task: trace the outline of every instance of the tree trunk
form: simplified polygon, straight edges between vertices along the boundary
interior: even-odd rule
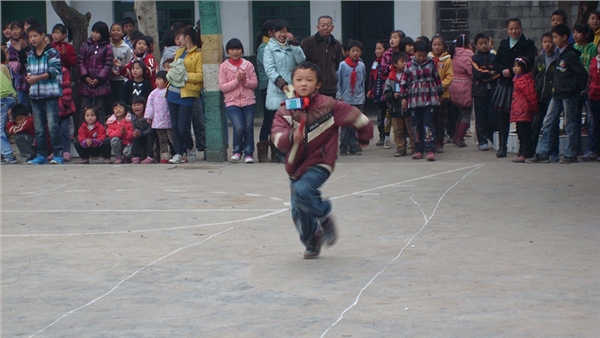
[[[161,58],[160,44],[158,39],[157,18],[156,1],[149,1],[135,0],[134,4],[134,8],[136,15],[138,26],[139,31],[148,36],[152,37],[154,41],[154,47],[152,52],[156,60],[160,60]]]
[[[599,1],[579,1],[578,8],[578,14],[575,23],[586,23],[586,18],[589,12],[597,9]]]
[[[71,43],[74,45],[76,56],[81,46],[88,38],[87,33],[90,20],[92,16],[88,11],[85,15],[80,13],[76,10],[68,5],[67,5],[65,1],[50,1],[54,10],[61,19],[66,27],[71,28],[73,34]],[[72,73],[72,84],[73,88],[78,88],[80,75],[76,66]],[[72,96],[76,107],[81,107],[81,98],[77,90],[73,90]],[[80,114],[76,113],[74,116],[75,130],[76,135],[80,120],[79,118]]]

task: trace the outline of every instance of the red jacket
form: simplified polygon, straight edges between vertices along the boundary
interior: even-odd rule
[[[106,130],[103,125],[96,121],[92,129],[88,129],[88,125],[84,121],[78,130],[78,140],[80,144],[83,148],[88,148],[86,141],[86,139],[91,139],[93,144],[89,147],[93,148],[100,147],[106,138],[107,134]]]
[[[67,68],[70,71],[73,66],[74,68],[77,64],[77,56],[75,53],[74,47],[70,43],[64,42],[59,43],[51,42],[51,46],[57,50],[60,54],[62,66]]]
[[[152,89],[156,89],[156,85],[155,81],[157,72],[158,71],[156,62],[154,57],[151,53],[147,53],[140,57],[135,55],[128,64],[121,68],[120,75],[124,76],[129,80],[133,80],[133,76],[131,72],[131,68],[134,61],[140,60],[143,61],[146,66],[146,79],[148,79],[152,85]]]
[[[590,64],[589,73],[589,88],[588,92],[590,100],[600,100],[600,68],[598,65],[599,61],[597,56],[591,60]]]
[[[533,78],[531,72],[529,72],[518,77],[516,75],[513,80],[514,87],[511,107],[510,122],[533,122],[533,114],[538,113],[538,101]]]
[[[132,144],[133,138],[133,129],[131,119],[131,114],[127,113],[126,117],[122,120],[118,120],[114,113],[107,121],[107,135],[110,139],[115,137],[120,138],[123,144],[126,145]],[[125,128],[125,133],[123,134],[121,126]]]
[[[25,133],[29,134],[34,137],[35,137],[35,132],[34,121],[32,116],[30,116],[22,123],[17,125],[14,121],[8,121],[7,124],[6,129],[7,127],[8,134],[13,135]]]
[[[70,72],[68,68],[63,65],[62,70],[62,96],[58,99],[59,109],[59,116],[61,117],[70,115],[76,113],[76,107],[73,101],[72,95],[71,78]]]
[[[333,173],[337,152],[340,126],[351,127],[357,130],[357,137],[359,141],[365,142],[370,140],[373,136],[373,123],[359,109],[346,103],[321,94],[315,93],[310,98],[308,109],[296,110],[287,110],[284,105],[280,107],[274,118],[271,133],[271,138],[278,149],[286,153],[286,170],[290,178],[298,179],[310,168],[314,166],[320,166]],[[298,145],[297,151],[293,162],[289,163],[290,151],[293,146],[293,134],[303,116],[306,120],[304,131],[305,141]]]

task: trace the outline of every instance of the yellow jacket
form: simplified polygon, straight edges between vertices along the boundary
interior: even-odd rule
[[[184,87],[181,88],[181,98],[199,98],[203,85],[203,66],[202,51],[197,46],[193,46],[188,52],[183,61],[188,74],[188,79],[185,83]],[[176,61],[184,53],[186,49],[184,46],[176,50],[174,58]]]
[[[452,62],[451,57],[448,52],[443,52],[439,59],[435,60],[433,53],[430,52],[428,56],[432,58],[436,63],[436,67],[440,77],[444,91],[443,95],[441,97],[442,99],[446,99],[450,98],[449,87],[453,80],[453,75]]]

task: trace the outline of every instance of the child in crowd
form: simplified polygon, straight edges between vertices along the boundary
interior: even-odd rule
[[[444,88],[444,93],[442,94],[440,106],[434,110],[434,128],[436,133],[435,138],[436,152],[441,153],[443,152],[444,139],[446,131],[452,129],[448,127],[449,121],[449,113],[451,110],[449,87],[453,80],[452,60],[450,55],[447,51],[446,43],[441,35],[435,35],[431,41],[431,48],[432,50],[428,56],[432,58],[435,64]],[[456,119],[452,119],[454,124],[451,128],[455,128]],[[452,135],[454,134],[454,130],[452,130]]]
[[[147,77],[147,70],[146,66],[143,61],[137,60],[132,62],[131,70],[132,78],[125,83],[125,101],[128,105],[132,103],[132,98],[136,96],[142,96],[145,100],[153,89],[153,85],[150,82]]]
[[[596,48],[596,44],[593,43],[593,35],[591,29],[588,24],[578,23],[574,25],[573,32],[573,36],[574,42],[573,47],[581,53],[580,59],[586,71],[589,71],[589,67],[591,60],[595,57],[597,53]]]
[[[8,122],[10,124],[12,120],[10,113],[10,108],[14,106],[16,101],[16,92],[12,84],[10,77],[10,71],[2,64],[0,67],[2,70],[0,73],[0,99],[1,103],[0,120],[0,139],[1,141],[0,146],[2,162],[5,162],[9,164],[13,164],[17,163],[17,160],[13,153],[10,143],[5,131]],[[5,61],[5,51],[1,49],[2,61]]]
[[[82,109],[83,114],[82,123],[78,130],[78,137],[77,142],[74,143],[75,148],[80,156],[79,164],[90,164],[90,157],[95,158],[102,156],[105,164],[109,164],[111,160],[111,152],[110,141],[107,135],[106,130],[102,124],[98,120],[99,115],[97,107],[92,106],[87,106]]]
[[[98,109],[100,123],[105,123],[105,112],[111,91],[109,79],[113,65],[114,55],[109,41],[110,35],[108,27],[106,23],[99,21],[92,26],[92,33],[90,38],[81,46],[78,57],[78,67],[80,76],[78,91],[82,98],[82,106],[88,106],[92,105]]]
[[[586,146],[586,150],[581,159],[585,161],[593,161],[599,159],[600,149],[600,41],[597,46],[598,55],[592,60],[590,64],[588,93],[590,102],[590,110],[587,112],[592,116],[588,121],[592,122],[589,127]]]
[[[30,26],[28,33],[29,40],[33,48],[28,54],[27,65],[27,75],[26,80],[30,85],[30,91],[29,95],[33,111],[37,146],[37,157],[27,162],[29,164],[48,164],[47,156],[49,156],[48,137],[49,133],[54,158],[49,163],[54,164],[64,164],[63,150],[60,138],[59,119],[59,98],[62,94],[62,69],[59,51],[46,44],[45,38],[45,28],[40,24]]]
[[[62,66],[67,68],[69,71],[77,65],[77,56],[74,49],[73,45],[67,41],[72,41],[72,34],[71,29],[62,24],[56,24],[53,28],[51,37],[52,41],[51,46],[57,50],[60,54]]]
[[[411,118],[415,148],[412,159],[423,159],[423,152],[427,152],[427,161],[435,161],[435,143],[433,121],[433,108],[440,105],[440,97],[443,92],[443,87],[438,73],[435,67],[433,60],[427,57],[429,50],[429,45],[423,41],[419,41],[414,45],[415,54],[414,58],[405,71],[405,77],[402,81],[400,88],[400,96],[402,99],[402,109],[411,109]]]
[[[469,129],[473,104],[472,89],[473,73],[472,58],[474,54],[472,50],[469,39],[465,34],[461,34],[455,41],[452,56],[453,61],[452,64],[454,77],[450,87],[450,96],[454,106],[458,108],[460,112],[460,116],[456,128],[453,143],[459,147],[465,147],[467,146],[464,140],[467,130]]]
[[[233,154],[231,158],[232,161],[239,161],[243,152],[245,163],[254,163],[253,153],[254,151],[254,131],[255,97],[254,90],[258,85],[258,81],[253,64],[242,58],[244,51],[242,43],[239,39],[234,38],[227,42],[226,48],[229,58],[220,65],[219,70],[219,89],[223,92],[225,105],[225,111],[233,126]]]
[[[143,61],[147,68],[145,77],[149,80],[154,90],[156,71],[157,73],[157,67],[155,59],[152,53],[153,43],[154,43],[152,38],[148,36],[143,36],[136,40],[133,50],[134,54],[134,57],[126,66],[121,69],[121,75],[125,75],[128,80],[133,80],[134,76],[132,70],[133,62],[138,61]]]
[[[154,163],[154,146],[156,139],[156,132],[151,128],[151,123],[144,118],[146,105],[146,99],[142,96],[135,96],[132,98],[131,109],[134,114],[131,114],[133,131],[132,164],[149,164]],[[142,161],[141,159],[145,152],[146,158]]]
[[[31,104],[29,98],[29,83],[26,81],[27,73],[26,69],[28,53],[31,47],[25,34],[24,27],[22,22],[15,21],[11,25],[12,37],[10,45],[8,48],[9,66],[13,73],[15,88],[17,92],[17,102],[24,105],[29,111],[31,108]]]
[[[132,119],[131,115],[127,110],[127,105],[122,101],[117,101],[112,105],[113,114],[107,121],[107,135],[110,142],[111,152],[112,156],[115,156],[115,164],[121,164],[130,162],[132,157],[133,135]]]
[[[569,139],[568,145],[565,149],[565,157],[559,162],[567,164],[577,162],[577,155],[579,150],[581,127],[581,114],[578,114],[577,107],[580,96],[587,83],[588,75],[580,59],[580,54],[568,41],[570,30],[566,25],[556,25],[551,31],[554,42],[559,51],[556,63],[557,67],[555,72],[554,81],[554,88],[548,111],[543,123],[543,131],[542,138],[538,146],[537,152],[534,157],[525,161],[532,163],[548,163],[551,143],[553,137],[551,128],[559,118],[561,111],[564,111],[566,127],[566,132]]]
[[[120,67],[129,63],[133,58],[133,54],[131,48],[123,39],[123,29],[121,23],[113,23],[110,29],[110,42],[114,57],[110,75],[110,83],[112,99],[113,102],[121,100],[125,102],[125,82],[126,80],[124,76],[120,74]]]
[[[542,47],[543,53],[537,57],[535,66],[532,71],[535,83],[539,109],[537,114],[534,114],[532,125],[532,148],[536,151],[543,122],[548,110],[549,104],[552,98],[552,92],[554,84],[554,75],[556,67],[556,61],[557,57],[556,48],[553,41],[551,32],[545,32],[542,37]],[[559,162],[558,152],[559,146],[559,120],[555,120],[555,125],[551,126],[552,130],[553,139],[550,140],[551,144],[550,149],[550,160],[553,162]]]
[[[360,60],[363,51],[363,47],[361,41],[353,40],[348,43],[348,55],[346,59],[340,63],[337,73],[338,83],[337,82],[338,90],[336,94],[336,98],[356,107],[362,112],[365,98],[365,91],[364,86],[366,74],[365,64]],[[356,132],[354,128],[349,126],[341,128],[340,145],[340,156],[351,155],[362,155],[362,150],[358,143]]]
[[[376,145],[379,146],[383,146],[385,150],[390,148],[390,124],[385,122],[390,120],[389,114],[386,101],[383,94],[386,78],[382,76],[382,68],[381,63],[383,55],[389,46],[387,40],[380,40],[376,43],[375,52],[376,58],[372,65],[369,77],[369,86],[367,94],[367,97],[372,99],[375,105],[377,117],[379,136],[379,140]]]
[[[33,116],[27,111],[26,107],[20,104],[17,104],[8,111],[8,117],[7,130],[8,134],[13,136],[15,143],[20,154],[25,160],[26,162],[35,158],[37,153],[35,130]],[[10,163],[14,156],[11,159],[12,149],[10,154],[4,155],[7,162]]]
[[[133,35],[135,31],[136,33],[135,26],[135,22],[133,18],[129,17],[126,17],[122,19],[121,24],[124,33],[123,37],[123,41],[129,46],[129,48],[133,49]]]
[[[414,45],[415,45],[415,41],[410,37],[405,37],[400,40],[399,50],[404,53],[408,55],[408,63],[410,63],[413,56],[414,56],[415,52]]]
[[[400,40],[406,36],[404,32],[400,30],[396,30],[391,32],[389,42],[390,48],[383,54],[381,62],[382,73],[381,74],[382,77],[387,78],[392,68],[395,68],[391,64],[391,60],[394,53],[400,52]]]
[[[286,153],[285,169],[290,179],[291,193],[291,211],[293,220],[302,242],[306,248],[303,257],[307,259],[318,258],[323,241],[330,246],[337,242],[336,230],[331,212],[331,204],[328,200],[322,201],[320,189],[334,169],[336,159],[339,127],[345,126],[357,128],[359,144],[367,146],[373,135],[373,126],[368,117],[361,113],[359,109],[339,100],[318,93],[322,79],[322,72],[314,63],[304,62],[296,67],[292,74],[293,84],[297,95],[302,101],[302,108],[297,110],[287,110],[284,105],[277,110],[272,129],[272,139],[278,149]]]
[[[385,85],[384,95],[389,107],[389,113],[394,133],[394,139],[397,149],[394,155],[396,157],[401,157],[407,155],[406,138],[408,136],[410,140],[411,151],[414,153],[414,144],[412,132],[412,127],[410,111],[402,109],[402,101],[400,95],[400,86],[405,76],[404,71],[409,57],[403,52],[398,52],[393,55],[392,62],[395,68],[390,73]],[[405,129],[408,135],[405,135]]]
[[[538,110],[538,100],[532,75],[530,71],[530,61],[524,56],[516,57],[513,68],[515,76],[513,80],[514,84],[514,88],[512,100],[510,122],[515,122],[519,141],[519,148],[518,157],[511,161],[515,163],[524,163],[527,158],[533,157],[535,150],[532,148],[531,135],[533,116]]]
[[[160,163],[166,164],[171,157],[170,148],[173,144],[173,140],[171,120],[166,97],[166,92],[168,83],[166,77],[166,71],[158,71],[156,78],[156,89],[151,92],[148,98],[147,104],[144,116],[155,131],[159,140],[160,156]]]
[[[492,102],[493,93],[496,89],[497,81],[500,75],[495,69],[493,63],[495,55],[490,53],[489,44],[489,37],[482,33],[475,35],[474,41],[477,53],[472,56],[472,67],[473,71],[472,88],[473,101],[475,113],[477,142],[479,150],[486,151],[490,149],[488,142],[493,139],[493,134],[497,129],[497,125],[496,121],[498,117],[495,112]]]

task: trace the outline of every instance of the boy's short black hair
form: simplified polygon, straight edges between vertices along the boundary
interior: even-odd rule
[[[27,33],[28,34],[31,32],[35,32],[38,34],[42,35],[46,35],[46,29],[40,24],[33,24],[28,28]]]
[[[139,95],[133,95],[131,101],[131,105],[133,105],[135,103],[142,103],[144,106],[145,108],[146,104],[146,100],[143,96]]]
[[[567,37],[571,35],[571,31],[568,26],[563,24],[560,24],[552,28],[551,33],[555,33],[561,36],[567,36]]]
[[[129,17],[124,17],[121,21],[121,23],[123,26],[127,24],[133,24],[135,27],[135,20],[133,18]]]
[[[176,31],[173,29],[167,29],[163,34],[162,40],[163,46],[168,47],[172,46],[176,46],[175,37],[176,39]]]
[[[394,65],[400,60],[404,60],[406,61],[408,60],[408,56],[406,53],[402,52],[397,52],[392,55],[391,63]]]
[[[547,32],[543,33],[543,34],[541,38],[541,41],[543,41],[544,37],[550,37],[548,38],[552,39],[552,35],[551,32]]]
[[[244,50],[242,42],[240,40],[236,38],[233,38],[229,40],[226,45],[226,51],[228,51],[234,49],[241,49],[243,54],[244,52]]]
[[[40,24],[39,20],[36,18],[31,16],[24,19],[24,24],[29,24],[31,26],[33,25]]]
[[[293,71],[292,74],[292,79],[297,69],[308,69],[312,70],[316,73],[318,82],[322,82],[323,76],[322,72],[319,67],[315,64],[311,62],[307,61],[304,61],[296,66]]]
[[[426,41],[429,45],[431,42],[431,40],[426,36],[420,36],[415,40],[421,40]]]
[[[427,52],[427,54],[430,50],[429,45],[426,41],[422,40],[420,40],[414,43],[414,49],[415,53],[418,52]]]
[[[347,49],[345,50],[350,51],[350,49],[354,47],[358,47],[361,51],[363,51],[363,47],[362,43],[358,40],[355,40],[353,39],[348,41],[347,48]]]
[[[551,15],[552,16],[556,15],[560,15],[563,19],[563,23],[566,24],[567,24],[568,20],[567,18],[567,14],[564,10],[558,9],[554,11],[553,11]]]
[[[376,44],[382,44],[382,45],[384,48],[386,50],[390,48],[389,44],[389,40],[381,39],[376,42]]]
[[[477,44],[479,39],[485,39],[489,41],[489,36],[485,35],[487,34],[481,33],[477,33],[479,34],[475,35],[474,40],[474,44]]]
[[[11,114],[13,117],[13,118],[17,116],[23,116],[27,117],[30,113],[24,105],[20,104],[15,104],[11,109]]]

